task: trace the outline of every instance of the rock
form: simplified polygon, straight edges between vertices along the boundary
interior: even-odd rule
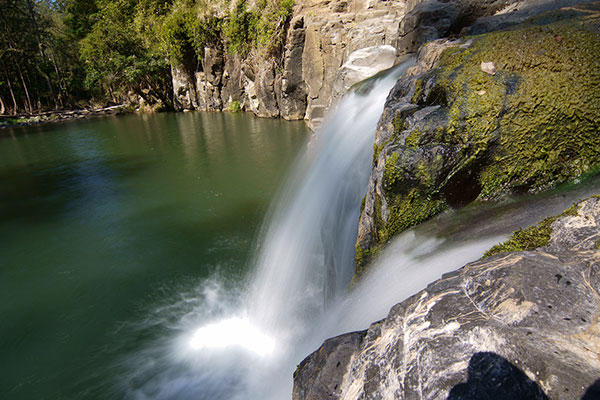
[[[294,378],[296,382],[310,382],[310,385],[294,385],[293,399],[315,400],[320,399],[329,399],[332,394],[340,393],[339,377],[339,373],[347,368],[350,362],[350,355],[359,350],[362,341],[367,331],[362,331],[345,334],[325,341],[321,348],[302,361],[298,368]]]
[[[234,100],[244,105],[247,109],[247,104],[245,104],[245,97],[244,88],[242,80],[242,70],[243,60],[241,56],[237,55],[225,54],[225,64],[222,77],[221,102],[223,109],[228,109],[230,105]]]
[[[496,199],[508,194],[535,193],[581,175],[600,165],[600,138],[597,128],[600,124],[600,59],[591,54],[600,54],[600,19],[594,3],[576,10],[563,9],[544,14],[508,30],[475,36],[466,41],[437,41],[423,48],[413,72],[397,83],[387,100],[376,134],[374,163],[359,226],[357,246],[357,271],[358,275],[379,247],[395,234],[428,219],[449,207],[460,207],[476,200]],[[481,71],[482,60],[491,60],[498,69],[494,76]],[[553,39],[558,35],[563,38],[560,44]],[[433,60],[436,67],[427,71]],[[434,55],[424,53],[430,48]]]
[[[425,0],[415,5],[400,23],[398,39],[395,45],[400,54],[415,53],[422,44],[440,38],[460,34],[464,27],[468,27],[480,17],[491,15],[512,3],[517,3],[519,0],[457,0],[453,1],[435,0]]]
[[[184,70],[176,67],[172,67],[173,102],[175,110],[179,111],[195,109],[196,105],[196,90],[194,81],[191,78]]]
[[[468,28],[467,33],[471,35],[476,35],[510,28],[523,22],[528,19],[544,13],[562,8],[571,7],[590,2],[592,0],[521,0],[516,2],[494,15],[479,18]]]
[[[223,106],[221,96],[221,92],[224,64],[223,49],[206,47],[202,59],[202,71],[195,73],[196,82],[197,104],[196,109],[204,111],[221,111]]]
[[[597,244],[600,239],[600,198],[596,197],[580,202],[573,211],[559,217],[553,222],[550,240],[546,246],[535,250],[500,254],[477,261],[444,276],[417,294],[394,306],[384,320],[374,323],[366,332],[343,335],[324,345],[300,364],[294,380],[294,400],[315,399],[464,399],[588,399],[598,392],[600,369],[600,261],[600,251]],[[337,369],[330,368],[335,360],[343,360]],[[352,346],[342,347],[335,344],[352,342]],[[357,346],[352,341],[362,340]]]
[[[306,86],[307,100],[306,117],[309,127],[316,129],[326,112],[338,98],[345,85],[340,70],[351,54],[358,50],[375,46],[394,45],[398,35],[399,22],[405,14],[407,5],[403,2],[379,1],[363,1],[325,2],[314,0],[301,2],[297,14],[304,16],[305,40],[302,56],[302,79]],[[342,8],[341,3],[347,3]],[[333,86],[337,82],[337,89]]]
[[[495,75],[496,73],[495,67],[493,63],[494,62],[484,62],[482,61],[480,65],[481,71],[482,71],[490,75]]]
[[[346,93],[351,86],[393,66],[396,58],[396,50],[393,46],[387,45],[381,46],[374,46],[361,49],[355,51],[349,55],[346,61],[339,70],[336,80],[333,85],[332,103],[336,103],[342,95]]]
[[[291,21],[286,43],[289,43],[286,47],[283,72],[281,78],[281,96],[279,100],[280,110],[281,117],[287,120],[293,120],[304,119],[306,113],[307,97],[307,88],[302,78],[303,72],[302,56],[304,47],[305,37],[304,17],[300,16]]]

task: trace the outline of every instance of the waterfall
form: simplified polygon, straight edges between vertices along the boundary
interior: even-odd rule
[[[307,151],[296,163],[265,223],[252,266],[253,273],[244,287],[223,284],[218,278],[200,284],[195,292],[182,295],[181,301],[158,312],[152,325],[165,326],[178,334],[166,342],[162,342],[130,361],[131,372],[125,385],[128,398],[238,400],[290,398],[294,367],[322,338],[324,331],[317,329],[326,310],[343,299],[354,272],[354,245],[356,240],[361,200],[365,193],[369,176],[376,127],[388,94],[400,75],[412,64],[412,60],[372,79],[368,89],[349,93],[341,99],[333,113],[325,120],[321,129],[313,138]]]
[[[369,93],[349,93],[342,99],[333,113],[328,117],[306,153],[296,164],[266,221],[252,265],[254,271],[245,285],[226,283],[218,276],[200,283],[192,293],[182,293],[179,302],[161,307],[141,325],[140,331],[157,327],[170,338],[157,340],[146,352],[139,352],[127,362],[124,383],[117,390],[134,399],[275,400],[290,398],[293,371],[299,362],[329,337],[352,330],[366,329],[371,322],[384,317],[391,306],[416,292],[440,276],[480,257],[486,249],[505,238],[508,233],[536,222],[545,216],[559,213],[575,199],[597,192],[598,185],[566,194],[562,192],[531,200],[500,205],[482,205],[448,213],[399,235],[385,249],[351,293],[347,294],[347,288],[354,271],[354,244],[356,240],[360,203],[367,186],[376,126],[387,96],[397,79],[411,64],[405,63],[370,84]]]
[[[255,274],[250,285],[247,302],[251,318],[267,330],[296,335],[310,325],[309,320],[320,314],[326,305],[345,293],[354,272],[355,247],[361,200],[365,193],[369,177],[376,126],[388,94],[400,75],[411,65],[411,61],[402,64],[376,82],[367,94],[348,93],[340,102],[311,143],[307,156],[296,166],[294,175],[288,180],[270,220],[256,259]]]

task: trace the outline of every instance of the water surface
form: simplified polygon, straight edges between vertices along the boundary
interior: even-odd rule
[[[216,274],[222,281],[241,282],[246,278],[248,261],[259,228],[274,193],[294,158],[301,150],[309,132],[303,123],[261,119],[241,114],[186,113],[109,117],[0,131],[0,345],[0,394],[9,399],[56,398],[108,398],[123,353],[132,353],[160,331],[130,329],[134,325],[180,293],[187,292]]]

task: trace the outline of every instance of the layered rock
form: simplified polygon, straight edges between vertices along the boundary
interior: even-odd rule
[[[337,100],[351,85],[393,65],[396,52],[391,46],[397,39],[400,21],[404,15],[406,8],[405,1],[333,1],[307,0],[298,2],[287,28],[283,53],[280,57],[266,54],[260,49],[255,49],[246,57],[230,54],[220,48],[206,48],[197,72],[187,72],[181,68],[173,70],[174,102],[177,109],[226,110],[232,102],[239,102],[242,108],[262,117],[281,117],[289,120],[306,118],[311,128],[316,128],[333,102]],[[344,65],[352,52],[356,52],[348,64]]]
[[[357,248],[358,274],[376,250],[395,234],[427,219],[449,207],[458,207],[474,201],[495,198],[510,193],[537,192],[585,173],[600,164],[600,90],[600,39],[598,2],[555,11],[528,20],[509,29],[453,41],[445,40],[433,42],[422,48],[418,64],[408,76],[398,82],[390,94],[378,128],[375,144],[374,164],[360,222]]]
[[[505,399],[591,399],[598,395],[600,370],[600,198],[595,197],[582,202],[554,220],[545,244],[537,250],[503,253],[477,261],[443,277],[412,297],[394,306],[384,320],[372,324],[368,330],[344,335],[326,341],[321,348],[301,362],[295,375],[293,400],[342,399]]]
[[[376,46],[392,46],[398,37],[400,23],[410,5],[403,1],[373,1],[363,0],[347,1],[343,0],[333,1],[309,0],[300,3],[298,11],[304,17],[306,29],[306,39],[303,52],[303,79],[307,87],[307,101],[306,118],[312,128],[317,128],[333,101],[340,97],[340,92],[368,76],[361,75],[354,77],[339,77],[340,70],[351,54],[359,50]],[[372,52],[371,63],[378,59],[386,50]],[[384,62],[377,68],[372,68],[373,74],[391,65]],[[347,69],[341,73],[347,75]],[[333,85],[338,82],[337,88]]]

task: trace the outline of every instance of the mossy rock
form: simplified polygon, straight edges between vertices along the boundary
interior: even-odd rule
[[[357,271],[361,271],[370,258],[390,237],[427,219],[450,207],[459,207],[473,202],[494,199],[510,194],[536,193],[577,177],[600,165],[600,13],[596,4],[557,10],[529,20],[508,30],[469,37],[444,51],[435,69],[416,77],[407,77],[400,81],[388,101],[380,127],[389,131],[377,134],[387,140],[376,144],[374,176],[378,177],[379,191],[368,194],[374,197],[372,210],[366,210],[360,218],[372,218],[371,232],[360,232],[357,247]],[[493,62],[495,75],[482,71],[481,62]],[[413,106],[407,107],[407,98]]]

